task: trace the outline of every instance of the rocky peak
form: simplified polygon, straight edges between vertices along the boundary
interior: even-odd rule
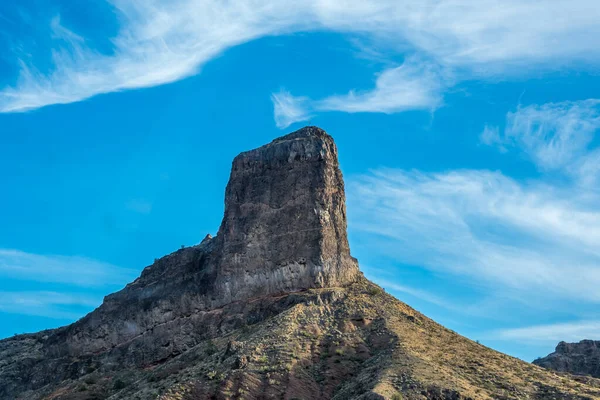
[[[333,138],[320,128],[306,127],[256,149],[239,154],[233,161],[230,179],[226,188],[224,217],[216,237],[206,236],[198,246],[183,249],[163,258],[143,272],[141,277],[123,291],[111,296],[113,307],[121,307],[121,301],[131,301],[132,294],[148,303],[148,298],[171,296],[173,290],[194,297],[198,309],[207,310],[217,308],[229,303],[273,294],[293,292],[311,288],[343,286],[355,281],[359,274],[357,261],[351,257],[347,238],[344,184],[337,157],[337,151]]]
[[[350,255],[347,238],[343,183],[333,139],[317,127],[307,127],[235,158],[226,194],[225,215],[217,236],[207,235],[199,245],[181,248],[146,267],[139,278],[117,293],[107,296],[103,305],[74,324],[62,328],[0,340],[0,399],[30,400],[133,399],[179,400],[184,399],[417,399],[446,400],[491,398],[514,399],[600,399],[600,381],[581,377],[576,380],[549,373],[471,341],[439,325],[389,295],[360,276],[356,261]],[[580,353],[562,342],[556,350],[572,356]],[[586,354],[599,346],[585,343],[584,359],[593,361]]]
[[[561,372],[567,372],[579,375],[589,375],[595,377],[600,377],[600,341],[588,340],[583,340],[578,343],[568,343],[561,341],[556,347],[555,351],[547,356],[542,358],[536,359],[533,363],[543,367]]]
[[[283,291],[287,292],[306,288],[344,285],[354,281],[358,273],[357,261],[351,257],[346,232],[346,217],[344,184],[337,157],[337,149],[331,136],[318,127],[305,127],[254,150],[242,153],[234,159],[225,198],[225,214],[217,238],[221,252],[218,270],[224,276],[236,277],[245,285],[255,285],[256,293]],[[231,282],[236,287],[238,282]]]
[[[181,328],[195,333],[185,336],[186,346],[231,328],[219,325],[234,326],[247,316],[243,313],[230,315],[222,310],[228,307],[242,307],[246,302],[264,299],[270,296],[316,288],[344,286],[356,281],[360,275],[357,262],[350,254],[346,231],[346,217],[344,185],[337,158],[337,150],[332,138],[320,128],[308,127],[277,139],[257,149],[242,153],[234,159],[225,199],[225,214],[217,236],[207,235],[198,246],[183,248],[158,260],[143,270],[141,276],[122,290],[108,296],[100,307],[76,323],[53,335],[48,342],[54,353],[77,356],[108,351],[125,345],[137,350],[131,353],[119,350],[131,362],[136,364],[166,357],[173,350],[167,345],[156,350],[155,340],[176,343]],[[208,323],[214,331],[206,330]]]

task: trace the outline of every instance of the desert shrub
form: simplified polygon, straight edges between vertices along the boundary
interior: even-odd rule
[[[383,291],[381,288],[376,287],[371,287],[368,292],[370,294],[368,295],[375,296],[379,295],[384,292]]]
[[[120,379],[116,379],[113,385],[113,389],[116,390],[120,390],[124,389],[127,385],[124,381]]]
[[[262,355],[257,357],[257,362],[262,363],[268,363],[269,361],[268,357],[266,355]]]
[[[212,340],[208,340],[206,347],[204,351],[206,356],[210,356],[216,353],[218,350],[217,346],[216,346]]]

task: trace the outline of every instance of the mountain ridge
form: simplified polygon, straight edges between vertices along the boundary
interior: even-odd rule
[[[157,260],[122,290],[107,296],[101,306],[70,326],[0,340],[0,399],[65,400],[104,399],[151,399],[176,400],[223,399],[419,399],[445,400],[466,399],[600,399],[600,380],[554,373],[497,352],[450,331],[390,295],[362,275],[348,245],[344,184],[333,139],[319,127],[306,127],[235,157],[226,190],[224,217],[216,237],[206,236],[199,245],[183,248]]]

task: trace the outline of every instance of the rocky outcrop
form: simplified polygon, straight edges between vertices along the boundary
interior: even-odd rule
[[[215,238],[206,237],[199,246],[183,249],[163,258],[144,270],[139,278],[121,291],[107,297],[100,308],[73,326],[66,335],[67,353],[73,355],[105,351],[126,342],[137,339],[160,326],[178,325],[180,318],[194,316],[190,331],[207,323],[200,316],[231,303],[274,294],[288,293],[312,288],[342,286],[355,281],[359,273],[357,262],[351,257],[346,232],[346,216],[343,179],[338,165],[337,150],[332,138],[318,127],[307,127],[257,149],[241,154],[234,159],[225,197],[225,212],[222,224]]]
[[[120,291],[106,297],[101,307],[68,327],[0,340],[0,400],[98,400],[313,399],[317,400],[382,399],[432,400],[481,399],[600,399],[600,380],[586,377],[556,379],[555,374],[493,351],[445,328],[387,294],[360,274],[356,260],[351,257],[346,232],[344,186],[333,139],[319,128],[307,127],[235,158],[225,196],[225,215],[216,237],[206,236],[198,245],[180,249],[144,269],[140,277]]]
[[[215,243],[219,251],[217,293],[224,298],[218,302],[241,300],[270,293],[289,292],[309,288],[343,286],[355,281],[358,273],[357,261],[351,257],[346,232],[346,217],[344,183],[338,164],[337,150],[332,138],[319,128],[308,127],[277,139],[265,146],[239,155],[234,159],[230,179],[226,189],[225,214]]]
[[[566,372],[578,375],[588,375],[593,377],[600,378],[600,341],[588,340],[583,340],[578,343],[567,343],[563,341],[558,344],[554,352],[545,357],[536,359],[533,363],[545,368],[561,372]]]
[[[359,273],[357,261],[351,257],[346,232],[346,216],[343,178],[339,168],[335,143],[327,133],[317,127],[306,127],[254,150],[242,153],[234,159],[225,197],[225,215],[216,237],[206,236],[199,245],[181,249],[159,260],[143,270],[141,276],[122,290],[107,297],[99,308],[71,326],[50,332],[35,340],[38,359],[68,360],[74,357],[102,359],[106,362],[142,367],[173,357],[205,339],[219,335],[253,319],[260,320],[283,307],[272,303],[268,308],[256,300],[250,305],[245,302],[279,294],[297,292],[312,288],[344,286],[357,280]],[[30,389],[47,383],[46,362],[33,359],[30,371],[18,370],[19,379]],[[0,384],[0,397],[19,388],[13,382],[2,380]],[[53,365],[57,375],[70,375],[60,361],[55,361]]]

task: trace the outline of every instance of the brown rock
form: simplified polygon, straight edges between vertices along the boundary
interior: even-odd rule
[[[332,138],[318,127],[308,127],[277,139],[267,145],[239,155],[234,159],[230,179],[226,189],[225,214],[216,240],[220,253],[218,265],[220,287],[219,294],[232,301],[278,292],[290,292],[309,288],[343,286],[355,281],[359,273],[356,260],[351,257],[346,232],[346,217],[344,184],[338,163],[337,150]]]
[[[21,383],[0,378],[0,395],[28,388],[34,389],[51,381],[76,376],[78,372],[69,367],[71,357],[101,357],[107,362],[128,366],[146,366],[174,357],[208,338],[216,337],[247,323],[256,323],[285,305],[270,305],[264,309],[261,302],[240,303],[252,299],[265,298],[270,295],[296,292],[308,289],[349,285],[360,276],[357,261],[351,257],[346,232],[346,218],[344,186],[337,158],[337,150],[332,138],[320,128],[306,127],[254,150],[242,153],[234,159],[225,198],[225,214],[217,237],[207,235],[198,246],[183,248],[158,260],[143,271],[140,277],[120,291],[107,296],[100,307],[73,325],[51,332],[39,351],[40,361],[29,361],[34,367],[23,371],[19,365],[11,367]],[[55,377],[45,373],[50,368],[55,369]],[[50,367],[49,357],[56,359]]]
[[[180,249],[145,268],[140,277],[120,291],[106,297],[101,307],[70,326],[0,341],[0,399],[15,400],[136,399],[185,400],[218,399],[412,399],[600,399],[600,380],[556,379],[554,374],[498,353],[458,335],[413,310],[362,277],[355,259],[350,254],[347,237],[344,186],[333,139],[318,127],[307,127],[235,158],[225,198],[225,214],[216,238],[207,235],[199,245]]]

